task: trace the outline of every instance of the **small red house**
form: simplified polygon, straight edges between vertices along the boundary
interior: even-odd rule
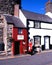
[[[13,41],[13,54],[24,54],[27,51],[27,29],[24,27],[23,23],[19,19],[15,22],[16,27],[15,26],[13,27],[13,39],[14,41]],[[16,19],[15,19],[16,20]],[[17,23],[18,23],[18,24]],[[17,24],[17,25],[16,24]]]
[[[13,41],[14,39],[13,43],[13,47],[12,45],[13,49],[13,54],[25,54],[25,53],[27,50],[27,30],[23,28],[19,28],[13,27]]]

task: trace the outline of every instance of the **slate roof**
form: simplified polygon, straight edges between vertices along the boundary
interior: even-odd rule
[[[46,15],[41,14],[32,12],[26,10],[22,10],[23,13],[27,19],[35,20],[39,20],[40,21],[52,23],[52,19]]]
[[[25,28],[24,24],[22,22],[19,18],[13,17],[15,16],[4,15],[7,21],[7,23],[14,24],[15,27]]]

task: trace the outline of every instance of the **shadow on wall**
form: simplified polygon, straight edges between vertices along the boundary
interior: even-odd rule
[[[3,42],[0,42],[0,51],[4,51],[4,46],[5,46]]]

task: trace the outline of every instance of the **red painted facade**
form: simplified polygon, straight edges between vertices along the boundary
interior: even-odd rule
[[[15,27],[13,28],[13,43],[12,43],[12,54],[15,55],[15,52],[16,54],[25,54],[25,52],[27,52],[28,43],[27,42],[28,42],[27,40],[28,40],[28,37],[27,37],[27,29],[22,29],[22,34],[18,34],[18,28],[15,28]],[[18,35],[20,35],[20,36],[23,35],[24,36],[24,39],[18,39]],[[14,45],[17,44],[17,47]],[[19,48],[17,48],[18,46]],[[16,49],[15,48],[16,48]],[[17,50],[18,49],[18,50]],[[17,53],[16,53],[17,52]]]

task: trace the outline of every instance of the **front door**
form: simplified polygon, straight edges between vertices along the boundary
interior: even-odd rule
[[[15,41],[15,55],[19,54],[20,50],[20,46],[19,48],[20,45],[20,42],[19,41]]]
[[[50,39],[50,37],[46,37],[44,38],[45,44],[45,49],[49,49]]]

